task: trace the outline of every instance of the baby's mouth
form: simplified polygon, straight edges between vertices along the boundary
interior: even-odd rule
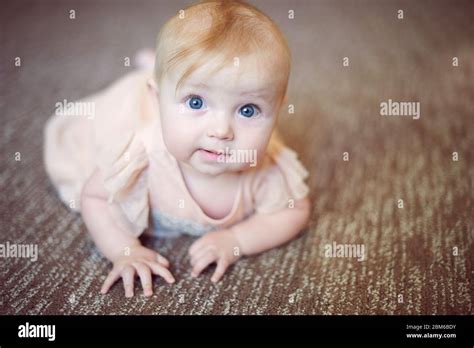
[[[197,150],[200,154],[205,160],[216,161],[221,158],[227,155],[222,151],[218,150],[214,150],[202,148],[201,148]]]
[[[219,150],[212,150],[201,148],[203,149],[199,149],[201,150],[211,154],[214,154],[219,155],[224,154],[224,152]]]

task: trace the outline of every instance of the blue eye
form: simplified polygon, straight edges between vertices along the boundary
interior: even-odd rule
[[[245,105],[239,110],[239,111],[242,116],[249,118],[253,116],[256,112],[255,108],[253,105],[249,104]]]
[[[190,108],[195,109],[197,110],[202,108],[204,103],[203,102],[202,98],[197,96],[194,96],[190,98],[187,103]]]

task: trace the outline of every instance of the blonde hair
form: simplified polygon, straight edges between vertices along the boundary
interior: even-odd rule
[[[155,78],[158,83],[166,72],[182,64],[188,63],[185,70],[178,82],[176,89],[180,86],[189,75],[212,58],[220,58],[216,63],[212,72],[216,71],[233,61],[235,57],[257,54],[259,59],[256,61],[264,67],[272,69],[272,76],[277,78],[280,88],[281,98],[286,93],[291,65],[291,54],[285,38],[275,23],[267,16],[255,7],[242,1],[236,0],[206,0],[190,6],[180,11],[166,22],[158,35],[155,64]]]

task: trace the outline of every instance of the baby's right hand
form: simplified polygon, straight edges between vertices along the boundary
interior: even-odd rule
[[[141,245],[136,245],[127,250],[127,252],[113,260],[113,267],[103,284],[101,291],[102,294],[107,293],[110,288],[119,278],[123,279],[124,288],[126,297],[133,297],[135,272],[137,273],[140,278],[144,293],[147,297],[153,295],[152,286],[152,274],[158,275],[162,277],[169,283],[174,283],[175,279],[168,269],[169,265],[168,260],[156,252]]]

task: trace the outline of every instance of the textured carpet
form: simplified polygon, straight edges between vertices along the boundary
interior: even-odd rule
[[[468,1],[335,1],[258,1],[253,2],[277,21],[287,36],[294,54],[288,101],[294,105],[295,114],[281,113],[280,128],[288,144],[297,150],[311,174],[309,181],[313,206],[311,224],[307,231],[291,243],[257,256],[245,258],[233,266],[218,285],[210,283],[211,268],[196,280],[191,278],[187,250],[193,239],[187,236],[172,240],[144,240],[169,258],[178,283],[170,285],[155,277],[153,297],[124,297],[121,285],[115,285],[108,296],[98,294],[110,266],[94,246],[79,215],[69,212],[59,201],[44,171],[42,160],[42,129],[56,102],[79,99],[104,87],[132,68],[123,66],[124,59],[143,47],[153,47],[156,33],[167,18],[184,6],[179,1],[94,1],[3,1],[1,7],[1,163],[0,243],[37,244],[40,252],[36,262],[21,258],[0,258],[0,314],[455,314],[473,314],[473,252],[474,34],[474,5]],[[380,116],[380,103],[388,100],[421,102],[421,117]],[[364,244],[366,259],[324,257],[326,244]],[[76,10],[76,20],[68,19],[70,9]],[[288,19],[288,10],[294,10],[295,19]],[[21,57],[21,66],[15,67],[15,57]],[[403,19],[397,19],[398,9],[403,9]],[[343,66],[343,57],[349,57],[349,66]],[[459,65],[453,67],[453,57],[458,57]],[[453,160],[453,152],[458,152],[458,161]]]

